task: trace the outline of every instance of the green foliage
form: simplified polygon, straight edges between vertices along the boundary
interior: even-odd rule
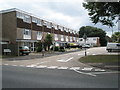
[[[118,60],[118,55],[96,55],[92,56],[94,55],[88,55],[90,56],[83,57],[79,59],[80,62],[87,63],[103,63],[116,62],[120,62],[120,60]]]
[[[55,50],[54,48],[55,51],[59,51],[60,47],[59,46],[55,46]]]
[[[119,18],[120,20],[119,14],[120,16],[119,8],[120,10],[120,2],[86,2],[88,3],[83,3],[83,7],[88,10],[89,13],[87,14],[89,15],[92,22],[95,23],[95,24],[100,22],[101,23],[104,25],[106,25],[112,27],[115,25],[115,20],[118,20],[116,21],[117,23]]]
[[[87,37],[100,37],[100,42],[101,46],[105,46],[107,43],[105,30],[104,32],[102,29],[90,26],[84,26],[80,28],[79,32],[79,36],[80,38],[83,37],[84,33],[86,33]]]
[[[53,40],[53,36],[51,34],[47,34],[45,38],[44,43],[45,49],[47,46],[49,51],[51,45],[52,45]]]
[[[65,49],[60,49],[59,52],[65,52]]]
[[[115,32],[112,36],[112,40],[115,42],[120,42],[120,32]]]
[[[37,52],[41,52],[42,50],[42,43],[40,42],[39,41],[36,45],[36,50]]]

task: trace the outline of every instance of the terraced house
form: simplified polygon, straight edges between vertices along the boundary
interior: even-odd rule
[[[53,35],[54,39],[55,45],[64,45],[64,43],[78,43],[79,37],[77,32],[76,31],[66,27],[50,22],[42,19],[29,13],[23,11],[15,8],[7,10],[2,10],[0,13],[1,18],[2,16],[2,39],[1,44],[3,44],[3,48],[2,49],[6,48],[11,48],[12,53],[14,54],[18,54],[19,50],[18,49],[19,46],[27,46],[31,47],[31,51],[33,51],[34,52],[36,47],[35,46],[37,42],[42,41],[44,40],[47,33],[51,33]],[[12,46],[10,47],[6,47],[10,45]]]

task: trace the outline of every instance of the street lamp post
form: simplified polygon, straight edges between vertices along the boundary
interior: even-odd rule
[[[83,38],[85,42],[85,46],[86,44],[87,36],[84,32]],[[86,50],[86,46],[85,49],[85,56],[87,56]]]

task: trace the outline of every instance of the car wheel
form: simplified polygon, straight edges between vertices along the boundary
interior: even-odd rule
[[[29,55],[29,53],[26,53],[26,55]]]

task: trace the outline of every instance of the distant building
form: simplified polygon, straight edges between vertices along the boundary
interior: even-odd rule
[[[2,17],[2,22],[0,22],[0,25],[2,25],[2,40],[0,42],[3,46],[2,49],[6,48],[10,48],[12,52],[12,54],[14,54],[18,55],[19,53],[19,46],[26,46],[30,47],[33,52],[36,50],[36,43],[40,41],[44,41],[46,34],[49,33],[53,35],[55,44],[57,46],[64,46],[65,43],[78,43],[79,39],[79,37],[78,33],[74,30],[71,29],[54,23],[47,21],[35,16],[32,14],[22,11],[18,9],[12,8],[14,9],[2,10],[0,13],[0,17]]]
[[[88,44],[93,47],[96,46],[100,46],[100,38],[98,37],[87,37],[86,44]],[[85,42],[83,38],[79,38],[79,45],[81,45],[85,44]]]

